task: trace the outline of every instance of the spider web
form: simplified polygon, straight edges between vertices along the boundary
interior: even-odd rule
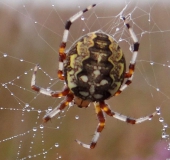
[[[103,160],[118,159],[141,160],[170,159],[170,150],[169,133],[170,118],[169,114],[170,110],[169,104],[170,100],[170,44],[170,5],[168,0],[159,1],[157,0],[146,1],[132,0],[124,0],[118,1],[104,0],[93,1],[98,4],[95,8],[85,14],[71,26],[67,48],[79,37],[92,31],[100,29],[114,36],[124,52],[128,66],[132,54],[131,51],[132,41],[126,28],[121,18],[122,15],[127,17],[139,40],[140,44],[139,55],[137,60],[134,78],[132,84],[119,96],[111,98],[107,101],[113,110],[129,116],[137,118],[152,113],[155,109],[160,110],[160,114],[151,120],[139,125],[131,126],[114,119],[107,116],[106,126],[101,134],[96,148],[92,151],[83,148],[74,142],[75,138],[87,143],[89,143],[96,128],[97,122],[93,106],[86,109],[80,109],[75,106],[70,106],[59,115],[46,124],[42,124],[42,118],[46,112],[57,106],[61,99],[48,97],[38,94],[31,90],[30,84],[34,66],[39,63],[41,68],[37,72],[37,81],[38,85],[55,90],[61,90],[63,86],[63,82],[59,81],[56,73],[58,66],[58,49],[62,38],[65,21],[72,15],[91,4],[92,1],[83,1],[59,2],[54,0],[48,1],[39,1],[17,0],[13,1],[1,0],[0,5],[0,17],[1,21],[0,28],[0,91],[0,110],[1,122],[0,139],[1,159],[65,159],[69,159],[86,160],[84,159]]]

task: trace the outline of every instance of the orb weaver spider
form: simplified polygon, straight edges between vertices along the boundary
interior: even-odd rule
[[[91,142],[89,145],[81,142],[82,141],[76,140],[76,142],[86,148],[91,149],[95,147],[98,140],[99,136],[105,125],[105,120],[104,113],[117,119],[128,123],[133,124],[141,123],[152,118],[152,117],[156,115],[156,111],[150,115],[140,118],[136,119],[125,116],[118,113],[110,109],[109,105],[105,101],[105,100],[118,95],[127,88],[129,84],[131,84],[133,77],[137,55],[138,54],[139,44],[138,40],[133,30],[127,21],[125,17],[122,18],[128,30],[133,41],[133,51],[132,56],[129,67],[126,73],[126,64],[124,56],[122,51],[118,44],[112,36],[99,30],[99,31],[92,32],[85,35],[79,39],[72,45],[67,53],[65,51],[67,41],[70,28],[73,22],[83,15],[83,14],[91,9],[97,5],[93,4],[81,11],[72,16],[66,23],[62,41],[59,50],[59,66],[58,75],[59,79],[66,82],[63,91],[55,91],[43,88],[36,85],[36,73],[38,69],[38,65],[35,66],[34,71],[31,82],[32,89],[42,94],[53,97],[65,97],[65,99],[55,108],[44,116],[43,121],[46,122],[48,121],[62,110],[72,102],[74,102],[77,106],[82,107],[88,107],[91,102],[93,102],[99,123],[96,130]],[[124,83],[124,78],[126,80]]]

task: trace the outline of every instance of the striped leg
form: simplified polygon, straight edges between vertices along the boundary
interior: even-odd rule
[[[105,125],[105,118],[103,112],[100,107],[100,103],[95,103],[95,108],[96,112],[99,122],[98,127],[97,125],[97,130],[96,130],[94,135],[92,139],[92,143],[91,141],[90,145],[85,144],[78,140],[76,140],[77,143],[88,149],[92,149],[96,146],[98,138],[99,138],[99,136]]]
[[[133,52],[129,67],[129,71],[125,73],[125,78],[127,78],[126,82],[125,82],[115,94],[115,96],[119,95],[120,93],[128,87],[128,85],[132,83],[133,76],[135,67],[136,59],[138,54],[139,46],[140,45],[136,36],[133,30],[130,26],[125,17],[122,17],[124,21],[126,26],[128,29],[130,34],[133,41]]]
[[[136,124],[141,123],[145,121],[150,120],[156,115],[157,115],[158,111],[156,111],[151,114],[147,116],[135,119],[133,118],[128,117],[124,115],[122,115],[119,113],[115,112],[109,108],[109,106],[103,101],[104,102],[100,102],[100,106],[103,111],[108,115],[113,117],[119,120],[132,124]]]
[[[63,71],[63,62],[66,58],[65,50],[68,37],[70,26],[71,28],[72,23],[80,17],[86,12],[90,10],[92,8],[96,6],[96,4],[93,4],[81,11],[80,11],[74,15],[66,22],[65,27],[65,28],[62,41],[59,49],[59,64],[58,77],[62,80],[64,80]]]
[[[32,89],[42,94],[53,97],[61,97],[66,96],[69,92],[70,91],[68,87],[65,86],[63,90],[61,91],[51,91],[53,90],[43,88],[36,85],[36,75],[39,65],[36,65],[34,69],[33,76],[32,74],[31,87]]]
[[[52,118],[59,113],[61,113],[59,112],[65,108],[65,107],[69,105],[69,101],[70,102],[73,100],[74,96],[72,93],[69,93],[63,101],[55,108],[50,112],[46,114],[43,118],[43,121],[46,122],[50,120]]]

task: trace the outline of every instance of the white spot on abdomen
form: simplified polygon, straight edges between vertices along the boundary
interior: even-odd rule
[[[81,76],[80,78],[83,82],[87,82],[88,81],[88,77],[85,75]]]
[[[100,71],[98,70],[94,70],[93,72],[95,77],[98,77],[100,75]]]
[[[91,85],[89,90],[92,95],[95,91],[95,89],[94,85]]]
[[[102,80],[100,83],[100,85],[104,85],[108,83],[108,81],[106,80]]]

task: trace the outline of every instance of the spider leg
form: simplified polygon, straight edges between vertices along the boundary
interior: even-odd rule
[[[93,149],[96,145],[101,132],[102,132],[103,129],[105,125],[105,118],[103,112],[100,107],[100,104],[98,103],[93,104],[95,105],[95,109],[97,116],[97,117],[99,121],[99,123],[96,130],[91,142],[89,145],[81,142],[82,141],[76,140],[77,143],[84,147],[88,149]]]
[[[138,54],[139,46],[140,45],[138,41],[138,39],[135,34],[129,23],[127,21],[125,17],[122,17],[126,26],[129,31],[130,34],[133,41],[133,52],[132,57],[130,63],[128,72],[125,73],[125,78],[127,78],[126,82],[125,82],[115,94],[115,96],[119,95],[120,93],[128,87],[128,85],[132,83],[133,76],[135,68],[136,59]]]
[[[65,96],[69,93],[69,89],[66,85],[62,91],[51,91],[53,90],[43,88],[36,85],[36,75],[39,65],[36,65],[34,69],[33,76],[32,74],[31,87],[32,89],[42,94],[53,97],[61,97]]]
[[[109,105],[107,104],[103,101],[104,102],[100,102],[100,106],[103,111],[108,115],[113,117],[121,121],[122,121],[132,124],[136,124],[141,123],[145,121],[150,120],[156,115],[157,115],[158,111],[156,111],[151,114],[147,116],[138,118],[136,119],[129,117],[126,116],[119,113],[115,112],[109,108],[111,107],[107,106]]]
[[[68,94],[67,95],[63,101],[55,108],[50,112],[46,114],[43,118],[43,121],[46,122],[48,121],[56,115],[67,106],[70,104],[68,103],[72,101],[74,97],[73,93],[70,93]]]
[[[81,11],[80,11],[74,15],[68,20],[67,21],[65,25],[65,29],[63,35],[62,41],[60,45],[59,52],[59,64],[58,77],[62,80],[64,80],[63,69],[63,63],[66,58],[65,50],[67,41],[68,40],[69,30],[73,22],[83,15],[84,13],[88,11],[92,8],[96,6],[96,4],[93,4]]]

